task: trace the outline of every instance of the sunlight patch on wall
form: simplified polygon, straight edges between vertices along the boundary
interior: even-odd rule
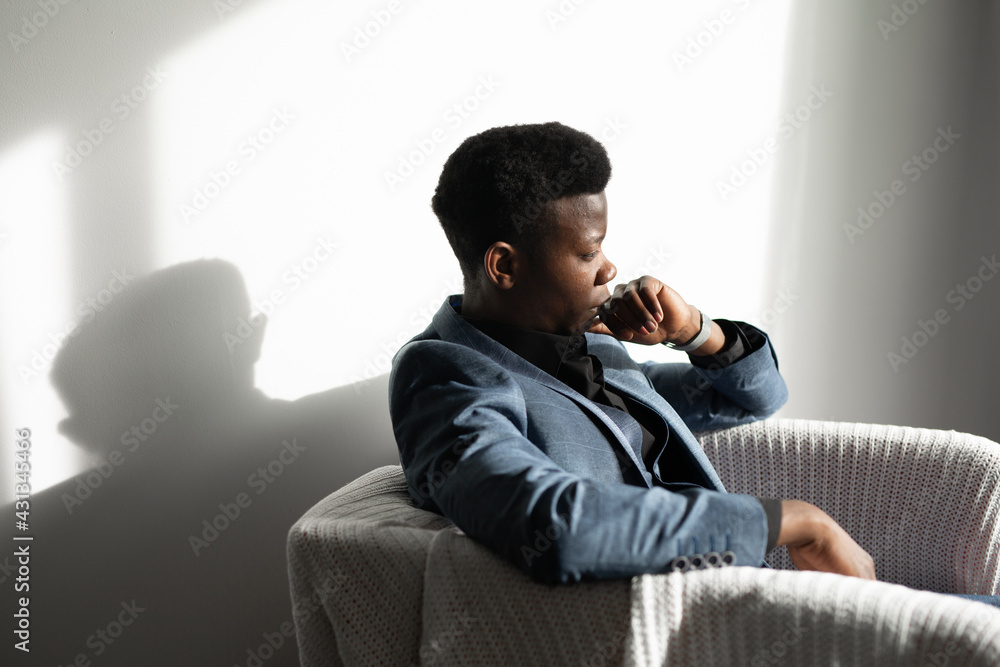
[[[769,158],[728,198],[717,188],[778,125],[788,0],[763,4],[741,0],[705,7],[636,6],[635,12],[610,3],[587,5],[555,24],[538,3],[407,3],[381,27],[371,28],[379,7],[298,0],[238,7],[219,21],[219,28],[162,60],[170,75],[156,97],[155,171],[158,265],[163,266],[200,257],[220,257],[236,264],[244,275],[255,310],[269,317],[262,355],[257,364],[257,385],[273,397],[292,398],[389,371],[389,358],[401,344],[424,327],[447,294],[462,291],[457,263],[428,205],[444,160],[467,137],[492,126],[558,120],[604,140],[616,169],[609,190],[611,218],[607,249],[626,279],[638,276],[632,269],[661,266],[658,274],[713,315],[750,319],[760,310],[771,170]],[[704,43],[689,67],[677,67],[673,53],[687,50],[689,38]]]
[[[50,456],[57,447],[65,446],[69,441],[57,431],[58,421],[67,414],[48,377],[55,356],[88,306],[85,302],[73,305],[69,261],[70,222],[65,189],[55,174],[52,164],[62,157],[64,140],[59,132],[51,130],[37,133],[0,156],[0,304],[0,329],[4,335],[0,356],[3,371],[2,404],[5,448],[13,442],[11,432],[16,428],[31,428],[31,490],[37,492],[60,481],[79,468],[82,453],[76,460]],[[13,500],[11,485],[3,485],[1,501]],[[9,448],[4,455],[4,461],[13,461]]]

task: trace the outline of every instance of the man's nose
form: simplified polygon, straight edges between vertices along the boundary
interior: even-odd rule
[[[599,272],[597,276],[597,285],[603,285],[608,283],[616,277],[617,273],[617,269],[614,264],[606,260],[605,264]]]

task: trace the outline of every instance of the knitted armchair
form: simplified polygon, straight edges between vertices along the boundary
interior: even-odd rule
[[[984,665],[1000,665],[1000,610],[940,593],[1000,594],[997,551],[1000,546],[1000,445],[976,436],[935,430],[797,420],[772,420],[702,434],[698,437],[729,491],[766,497],[806,499],[836,519],[875,559],[878,583],[832,574],[794,571],[783,547],[768,555],[774,569],[734,567],[551,587],[539,584],[439,516],[412,506],[400,467],[390,465],[370,472],[320,502],[293,526],[288,541],[289,572],[301,661],[305,667],[333,665],[751,665]]]

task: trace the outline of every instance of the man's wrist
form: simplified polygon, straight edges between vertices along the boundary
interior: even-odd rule
[[[825,532],[829,527],[828,522],[832,521],[828,515],[816,506],[801,500],[781,500],[781,522],[778,539],[777,546],[796,546],[822,539]]]
[[[675,341],[681,341],[688,344],[696,338],[701,331],[703,322],[708,321],[708,338],[696,349],[682,349],[689,354],[696,356],[703,356],[715,354],[727,344],[727,337],[725,332],[718,324],[707,317],[702,321],[702,312],[693,306],[688,305],[692,316],[690,322],[680,333],[674,341],[663,341],[664,345],[673,349],[678,349],[682,344]],[[687,348],[687,344],[682,347]]]
[[[704,351],[689,353],[689,359],[694,366],[709,370],[715,370],[727,367],[746,356],[752,350],[738,325],[731,321],[723,319],[713,320],[713,327],[718,326],[722,332],[723,340],[720,349],[712,353],[706,352],[711,348],[703,345]]]
[[[672,344],[678,345],[689,342],[700,332],[702,323],[702,314],[700,309],[688,304],[689,315],[688,324],[679,332],[674,340],[668,341]]]
[[[674,338],[663,342],[666,346],[680,351],[691,352],[701,347],[709,340],[712,330],[712,321],[698,309],[689,305],[690,316],[688,325],[683,328]]]

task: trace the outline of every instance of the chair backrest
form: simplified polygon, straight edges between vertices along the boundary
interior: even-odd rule
[[[589,664],[606,656],[623,654],[630,624],[631,582],[625,579],[574,586],[553,587],[539,584],[439,515],[413,507],[400,466],[384,466],[365,475],[332,494],[309,511],[290,529],[288,545],[289,572],[301,663],[305,667],[352,665],[499,664]]]
[[[320,502],[293,526],[288,541],[289,570],[301,664],[305,667],[440,664],[726,665],[769,664],[780,658],[797,665],[827,665],[835,654],[842,665],[931,664],[940,657],[958,664],[985,667],[1000,664],[1000,612],[982,604],[902,586],[825,573],[780,571],[749,567],[713,569],[562,586],[541,585],[440,516],[412,506],[400,466],[385,466],[366,474]]]
[[[379,664],[408,665],[419,660],[424,575],[431,538],[442,529],[455,529],[448,519],[414,507],[407,494],[405,479],[399,466],[384,466],[368,473],[329,496],[304,515],[290,530],[288,544],[289,577],[302,666]]]

